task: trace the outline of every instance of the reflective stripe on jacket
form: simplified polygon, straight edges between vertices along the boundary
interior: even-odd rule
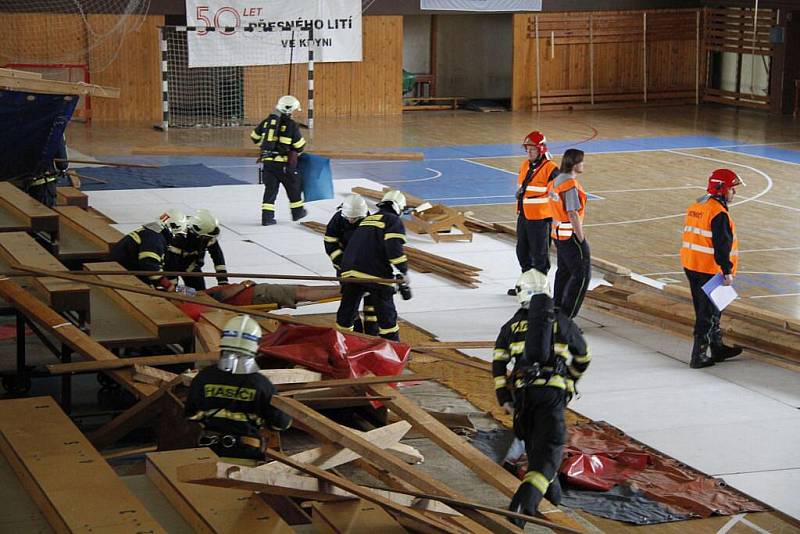
[[[548,194],[552,186],[551,176],[557,175],[558,166],[550,160],[544,160],[536,169],[531,180],[529,180],[522,197],[522,208],[524,215],[527,220],[537,220],[550,219],[552,216],[550,206],[548,200]],[[518,188],[522,187],[528,174],[530,166],[530,160],[525,160],[521,165],[519,170],[517,184]],[[519,201],[517,204],[519,213]]]
[[[709,197],[691,205],[687,211],[684,224],[680,254],[681,262],[684,268],[692,271],[713,274],[721,272],[721,268],[715,261],[712,227],[712,222],[716,216],[723,212],[727,213],[733,240],[730,253],[730,260],[732,264],[732,274],[736,273],[738,262],[738,241],[735,230],[735,225],[726,207],[719,202]]]

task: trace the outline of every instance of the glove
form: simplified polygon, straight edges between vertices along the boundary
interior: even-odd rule
[[[168,292],[175,291],[176,287],[167,277],[161,277],[157,283],[157,289],[160,288]]]
[[[580,397],[580,395],[577,390],[575,381],[571,378],[566,378],[566,385],[565,394],[566,396],[565,401],[565,405],[568,405],[575,396]]]

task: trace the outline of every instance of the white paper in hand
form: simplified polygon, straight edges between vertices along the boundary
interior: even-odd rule
[[[702,288],[720,312],[723,310],[739,296],[733,287],[723,285],[724,278],[721,273],[717,273],[714,277],[707,282]]]

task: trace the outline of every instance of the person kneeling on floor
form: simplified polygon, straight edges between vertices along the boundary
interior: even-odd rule
[[[185,417],[198,422],[204,427],[197,444],[201,447],[210,447],[218,456],[256,460],[264,460],[264,449],[261,438],[261,430],[283,431],[291,426],[292,420],[287,414],[271,406],[271,398],[276,392],[274,385],[262,374],[255,360],[262,331],[257,322],[247,315],[239,315],[228,321],[224,326],[220,343],[221,355],[218,364],[201,370],[191,384],[185,407]]]

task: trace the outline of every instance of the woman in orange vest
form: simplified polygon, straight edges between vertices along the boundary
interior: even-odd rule
[[[584,233],[583,221],[587,199],[587,195],[577,180],[577,175],[583,173],[584,165],[584,152],[577,149],[569,149],[564,153],[559,174],[554,181],[550,195],[550,205],[553,216],[553,226],[551,235],[556,244],[557,258],[557,268],[554,285],[554,304],[561,312],[571,318],[576,316],[582,304],[591,276],[590,249]]]
[[[734,223],[729,213],[728,204],[736,193],[735,186],[745,185],[736,173],[727,169],[714,170],[708,180],[707,193],[688,208],[683,229],[682,247],[680,253],[681,261],[690,285],[695,313],[694,340],[690,364],[691,369],[706,367],[741,354],[742,348],[723,345],[719,322],[721,313],[703,291],[702,286],[718,273],[723,273],[723,285],[732,285],[738,264],[738,245]],[[712,352],[708,356],[709,346]]]
[[[528,157],[520,166],[517,183],[518,187],[516,195],[518,216],[516,253],[523,273],[534,268],[546,275],[550,269],[549,250],[549,236],[552,216],[548,200],[548,196],[553,180],[558,175],[558,167],[552,160],[547,148],[545,135],[538,131],[533,131],[525,137],[522,147],[526,150]],[[514,294],[511,289],[508,294]]]

